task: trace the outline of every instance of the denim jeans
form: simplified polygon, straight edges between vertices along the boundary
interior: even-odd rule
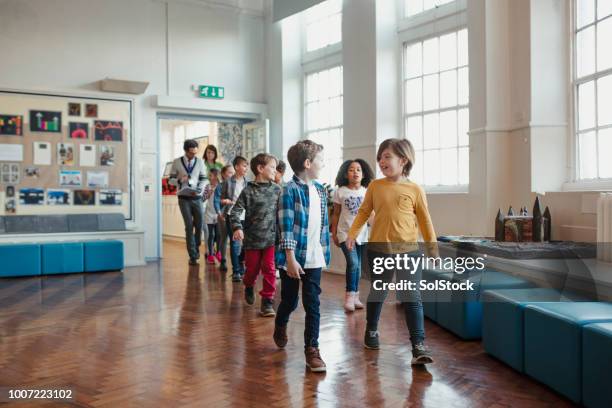
[[[187,250],[191,259],[199,259],[200,255],[199,248],[201,244],[201,240],[203,223],[203,207],[201,199],[187,199],[179,197],[178,202],[180,211],[184,221],[185,229],[185,235]]]
[[[425,337],[423,308],[418,283],[421,278],[421,270],[420,266],[413,275],[403,270],[387,269],[381,274],[373,274],[373,264],[375,257],[388,257],[396,255],[383,254],[371,251],[368,251],[368,261],[370,269],[371,284],[368,299],[366,311],[367,330],[377,330],[378,323],[381,313],[384,301],[387,295],[387,291],[379,290],[375,290],[373,285],[376,279],[385,282],[392,282],[395,276],[397,282],[405,279],[416,283],[416,289],[397,292],[398,298],[402,303],[404,311],[406,324],[409,330],[411,343],[414,345],[423,342]],[[412,256],[421,256],[422,253],[417,252],[408,254]]]
[[[244,275],[244,269],[241,258],[242,245],[241,242],[233,239],[233,233],[231,227],[230,222],[228,218],[226,218],[226,228],[227,232],[230,242],[230,255],[232,266],[232,271],[233,275]]]
[[[361,273],[361,264],[363,249],[364,245],[355,244],[351,251],[348,250],[344,242],[341,244],[341,248],[346,260],[346,292],[358,292]]]
[[[217,236],[218,232],[217,229],[217,224],[207,224],[208,230],[207,244],[208,248],[208,254],[211,255],[215,255],[215,245],[214,245],[217,240]]]
[[[218,233],[217,240],[218,238],[217,247],[221,254],[222,258],[220,263],[225,264],[226,262],[226,255],[228,236],[226,228],[227,224],[224,222],[219,221],[217,224],[218,228]]]
[[[280,269],[281,285],[281,301],[278,307],[275,323],[278,326],[286,326],[289,320],[290,314],[298,307],[300,280],[302,284],[302,303],[306,313],[305,318],[305,322],[304,339],[305,347],[318,347],[318,343],[320,319],[320,305],[319,296],[321,292],[320,284],[322,268],[304,269],[305,274],[301,275],[301,279],[296,279],[289,277],[285,270]]]

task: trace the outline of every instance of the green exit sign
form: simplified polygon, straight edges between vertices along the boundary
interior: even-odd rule
[[[224,87],[213,86],[209,85],[202,85],[200,86],[199,87],[199,96],[203,98],[222,99],[224,98]]]

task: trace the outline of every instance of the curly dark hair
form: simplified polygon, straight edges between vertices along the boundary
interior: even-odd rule
[[[375,177],[374,173],[371,167],[365,160],[361,159],[355,159],[353,160],[346,160],[341,166],[339,170],[335,181],[336,185],[340,187],[347,186],[350,184],[348,178],[348,171],[351,164],[355,162],[359,164],[361,168],[363,176],[361,183],[362,186],[367,187],[370,183]]]

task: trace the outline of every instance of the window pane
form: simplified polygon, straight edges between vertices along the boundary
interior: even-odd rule
[[[439,105],[439,82],[438,73],[433,75],[425,76],[423,79],[423,109],[427,111],[428,110],[438,109]]]
[[[458,113],[458,128],[459,146],[467,146],[469,143],[469,134],[468,136],[469,128],[469,109],[461,109]]]
[[[457,71],[455,70],[445,72],[440,75],[440,107],[445,108],[455,106],[457,105]]]
[[[441,179],[440,183],[443,185],[458,185],[458,160],[457,155],[458,153],[456,149],[442,149],[441,152]]]
[[[440,69],[441,71],[455,68],[457,65],[457,36],[455,32],[448,34],[440,37]]]
[[[408,45],[406,48],[406,77],[411,78],[416,77],[422,75],[422,43],[419,42],[414,44]]]
[[[579,32],[576,39],[577,43],[576,57],[577,55],[577,77],[589,75],[595,72],[595,28],[593,26]]]
[[[459,160],[458,164],[459,182],[460,185],[465,185],[469,184],[469,148],[459,148]]]
[[[306,109],[307,127],[307,131],[319,128],[320,127],[319,106],[316,102],[307,105]]]
[[[318,73],[319,74],[317,82],[318,82],[318,91],[319,99],[324,99],[329,98],[330,94],[330,83],[329,79],[330,75],[329,70],[325,70]]]
[[[406,89],[405,93],[406,105],[406,113],[414,113],[422,111],[422,81],[421,77],[416,79],[406,81]]]
[[[421,13],[423,10],[423,0],[406,0],[405,3],[405,14],[407,17],[415,15]]]
[[[436,5],[436,0],[423,0],[423,10],[425,11],[434,8]]]
[[[424,74],[434,73],[439,71],[439,57],[438,42],[438,38],[434,38],[428,40],[423,43],[423,68]]]
[[[576,0],[577,25],[578,28],[593,22],[595,18],[595,0]]]
[[[330,106],[330,126],[332,127],[337,126],[341,126],[343,123],[343,110],[342,97],[331,98],[329,106]]]
[[[612,152],[612,129],[608,128],[609,129],[601,130],[599,132],[599,143],[598,147],[599,159],[599,178],[612,178],[612,159],[610,156]]]
[[[318,78],[318,74],[311,74],[313,75],[308,75],[306,80],[307,84],[307,100],[308,102],[316,100],[319,98],[318,89],[318,84],[317,82]]]
[[[579,135],[579,151],[580,173],[580,179],[591,179],[597,177],[597,162],[596,139],[595,132],[588,132],[588,133]]]
[[[453,110],[440,113],[440,147],[457,147],[457,111]]]
[[[339,43],[341,40],[342,14],[335,14],[326,21],[327,33],[326,45],[329,45]]]
[[[424,118],[424,125],[423,133],[424,139],[424,149],[439,148],[439,116],[438,112],[433,114],[425,115]]]
[[[319,106],[320,128],[326,128],[330,127],[330,100],[328,99],[324,99],[319,102]]]
[[[467,29],[464,29],[458,32],[458,65],[461,66],[468,65],[468,33]]]
[[[423,116],[415,116],[409,117],[406,121],[406,138],[412,143],[415,150],[421,150],[423,147],[422,136],[423,138],[422,125]]]
[[[612,38],[612,18],[609,18],[597,24],[597,70],[600,71],[612,68],[612,46],[610,42]]]
[[[329,84],[329,89],[327,93],[332,97],[340,95],[343,93],[343,84],[342,69],[338,67],[330,69],[328,78]]]
[[[467,105],[469,101],[469,68],[463,68],[458,70],[458,105]]]
[[[423,183],[423,151],[416,151],[415,153],[416,155],[415,162],[411,171],[409,175],[410,180],[419,184]]]
[[[431,151],[425,151],[423,157],[424,164],[423,184],[433,186],[440,184],[440,150],[433,150]]]
[[[590,81],[578,87],[579,101],[579,115],[578,122],[580,130],[587,129],[595,127],[595,104],[594,81]]]
[[[597,95],[598,103],[597,101],[598,115],[598,126],[612,125],[612,75],[608,75],[608,76],[600,78],[597,82]]]
[[[599,20],[608,16],[612,14],[612,1],[608,0],[599,0],[597,3],[597,17]]]

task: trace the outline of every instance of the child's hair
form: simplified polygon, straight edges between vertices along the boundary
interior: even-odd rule
[[[209,150],[214,152],[214,156],[213,163],[217,162],[218,154],[217,148],[213,145],[211,144],[206,146],[203,156],[204,161],[207,161],[207,154]]]
[[[284,174],[286,170],[286,164],[284,161],[280,160],[277,163],[276,170],[282,174]]]
[[[378,149],[377,156],[376,155],[377,161],[380,161],[382,154],[384,150],[389,149],[393,151],[393,153],[407,161],[402,171],[403,176],[408,177],[415,162],[415,152],[412,144],[409,140],[405,139],[391,138],[392,139],[387,139],[382,142]]]
[[[243,162],[248,163],[247,159],[242,156],[238,155],[233,159],[232,164],[235,167]]]
[[[346,160],[341,166],[339,170],[335,181],[336,185],[340,187],[349,185],[348,175],[348,171],[351,164],[356,162],[360,165],[362,172],[363,177],[361,181],[361,186],[367,187],[370,183],[375,177],[372,169],[366,161],[362,159],[355,159],[353,160]]]
[[[219,169],[217,168],[212,168],[209,170],[209,174],[212,176],[213,176],[217,177],[219,173]]]
[[[221,170],[221,175],[225,175],[227,171],[233,168],[233,166],[232,164],[228,164],[224,166],[223,166]]]
[[[313,161],[316,155],[323,150],[323,146],[310,140],[302,140],[290,147],[287,154],[287,158],[294,173],[298,173],[305,170],[304,165],[305,160]]]
[[[260,165],[266,166],[269,162],[273,160],[276,161],[276,157],[270,154],[266,153],[259,153],[254,157],[252,158],[250,163],[250,167],[253,173],[253,174],[257,175],[259,174],[258,167]]]
[[[194,140],[190,139],[184,141],[183,148],[184,151],[187,151],[192,148],[198,148],[198,142]]]

